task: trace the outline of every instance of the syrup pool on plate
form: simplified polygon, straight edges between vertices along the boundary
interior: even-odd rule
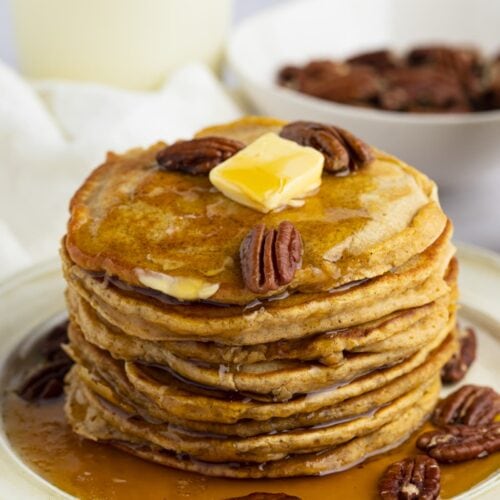
[[[7,435],[14,450],[26,464],[43,477],[66,492],[83,499],[120,499],[221,500],[258,491],[271,492],[281,492],[298,496],[305,500],[324,500],[326,492],[335,492],[335,497],[341,499],[377,499],[377,480],[388,465],[405,457],[416,454],[415,435],[397,448],[375,457],[346,471],[322,477],[269,480],[232,480],[207,477],[197,474],[179,471],[147,462],[106,445],[81,439],[72,432],[64,417],[62,397],[55,401],[39,404],[27,403],[11,392],[5,399],[3,416]],[[500,453],[482,459],[442,467],[442,498],[450,498],[466,491],[500,469]]]
[[[151,463],[127,454],[108,445],[82,439],[72,432],[63,414],[64,397],[35,402],[28,402],[20,398],[12,389],[19,384],[20,372],[26,373],[27,363],[36,363],[36,354],[27,352],[26,345],[19,347],[25,362],[9,363],[16,368],[8,373],[8,387],[3,400],[3,418],[5,431],[13,449],[25,463],[41,476],[64,491],[83,499],[118,499],[219,500],[246,495],[253,492],[280,492],[298,496],[305,500],[323,500],[326,492],[335,492],[335,498],[377,499],[377,481],[389,464],[418,453],[414,442],[420,430],[404,443],[395,448],[380,455],[372,457],[351,469],[321,477],[311,477],[270,480],[235,480],[206,477],[198,474],[179,471]],[[442,476],[441,498],[449,498],[465,492],[500,469],[500,453],[488,457],[459,464],[441,466]],[[17,360],[22,358],[15,352],[10,359]],[[430,424],[425,424],[424,430],[431,429]],[[35,350],[38,343],[33,343],[31,348]]]

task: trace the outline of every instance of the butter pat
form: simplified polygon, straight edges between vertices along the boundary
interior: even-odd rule
[[[227,160],[211,170],[209,177],[212,184],[227,197],[239,203],[264,213],[289,204],[293,205],[293,201],[309,194],[320,186],[324,159],[323,155],[313,148],[301,146],[294,142],[280,137],[273,133],[267,133]]]
[[[172,276],[165,274],[152,271],[147,271],[140,269],[135,269],[135,273],[141,284],[147,287],[161,292],[181,300],[195,300],[206,299],[216,293],[220,284],[209,283],[197,278],[191,278]]]

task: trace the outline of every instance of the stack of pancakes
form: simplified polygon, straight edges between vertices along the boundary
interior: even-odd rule
[[[438,204],[435,185],[422,174],[393,157],[375,150],[376,161],[348,176],[323,175],[321,188],[301,206],[263,214],[234,202],[213,188],[207,177],[160,170],[154,159],[164,143],[146,150],[137,149],[120,156],[112,154],[86,181],[71,202],[71,217],[61,253],[66,280],[70,323],[68,352],[76,362],[67,379],[66,415],[77,434],[113,445],[148,460],[181,469],[228,477],[277,477],[324,474],[345,469],[382,450],[395,446],[421,425],[436,404],[440,388],[440,370],[456,349],[455,324],[457,266],[451,241],[452,226]],[[259,222],[274,228],[283,220],[291,221],[301,234],[304,251],[302,265],[291,283],[269,293],[255,294],[244,286],[238,252],[243,237]],[[251,118],[203,130],[198,136],[221,136],[249,143],[268,131],[278,132],[284,123],[271,119]],[[145,272],[158,279],[203,283],[204,296],[180,300],[140,281]]]

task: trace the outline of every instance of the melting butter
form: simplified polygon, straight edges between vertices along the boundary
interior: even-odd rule
[[[324,159],[321,153],[312,148],[301,146],[294,142],[280,137],[273,133],[267,133],[259,138],[235,155],[211,170],[210,179],[213,185],[227,197],[239,203],[264,213],[288,205],[296,204],[298,199],[302,198],[315,191],[320,185]]]
[[[217,292],[219,288],[219,284],[210,283],[197,278],[191,278],[167,275],[167,274],[136,268],[135,273],[141,284],[147,287],[161,292],[181,300],[192,300],[207,299]]]

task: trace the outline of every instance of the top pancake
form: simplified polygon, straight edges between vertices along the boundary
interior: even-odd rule
[[[282,294],[286,289],[306,292],[327,290],[355,281],[380,275],[405,262],[428,247],[443,231],[447,220],[437,202],[435,185],[422,174],[393,157],[376,151],[376,159],[372,164],[346,176],[335,176],[325,172],[318,192],[306,199],[302,207],[263,214],[230,200],[212,186],[207,176],[193,176],[185,173],[160,170],[155,160],[156,153],[166,145],[159,143],[146,150],[134,149],[122,155],[109,154],[105,163],[94,171],[71,201],[66,247],[72,261],[83,269],[107,273],[131,285],[142,286],[137,274],[138,270],[154,271],[176,277],[197,278],[220,287],[209,299],[218,302],[245,304],[261,296],[246,289],[240,272],[239,247],[246,234],[259,222],[274,228],[283,220],[291,221],[301,233],[304,246],[303,264],[290,284],[266,295]],[[269,119],[247,118],[234,123],[211,128],[197,134],[224,136],[250,142],[267,131],[278,131],[284,123]]]

